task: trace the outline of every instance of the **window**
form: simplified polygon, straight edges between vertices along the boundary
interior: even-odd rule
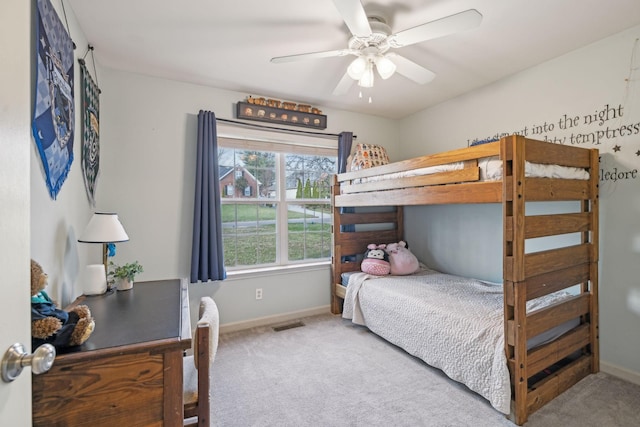
[[[321,147],[220,137],[218,153],[222,201],[222,220],[225,267],[231,270],[238,270],[259,267],[288,265],[329,259],[331,255],[331,226],[330,185],[331,175],[335,173],[337,165],[336,148]]]

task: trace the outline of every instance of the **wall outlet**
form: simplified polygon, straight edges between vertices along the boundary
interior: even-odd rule
[[[257,288],[255,294],[256,301],[257,300],[261,300],[263,295],[263,291],[262,288]]]

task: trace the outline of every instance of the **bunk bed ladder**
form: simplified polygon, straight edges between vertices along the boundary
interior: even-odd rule
[[[598,150],[590,150],[584,164],[588,164],[590,178],[588,182],[577,182],[561,189],[554,187],[552,182],[525,178],[525,162],[528,150],[534,158],[539,150],[538,142],[527,140],[519,135],[501,140],[501,157],[503,161],[503,254],[505,333],[505,348],[512,382],[512,419],[519,425],[525,424],[529,415],[589,374],[599,370],[598,317]],[[525,215],[525,194],[533,196],[534,200],[553,201],[580,200],[580,212],[529,216]],[[565,234],[580,233],[582,244],[525,254],[525,239]],[[579,284],[580,291],[577,295],[551,306],[526,314],[527,301]],[[526,341],[553,327],[576,318],[580,318],[580,324],[553,342],[528,350]],[[563,147],[554,147],[559,157],[563,156]]]

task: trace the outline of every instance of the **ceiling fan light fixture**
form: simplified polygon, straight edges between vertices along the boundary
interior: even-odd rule
[[[434,79],[436,73],[402,56],[388,51],[419,43],[476,27],[482,20],[482,15],[476,9],[470,9],[431,21],[394,33],[383,16],[365,11],[362,0],[333,0],[334,4],[351,34],[345,49],[305,53],[271,58],[272,63],[281,63],[318,58],[341,57],[351,55],[356,57],[350,64],[332,93],[337,96],[345,94],[356,81],[361,88],[371,88],[374,84],[374,67],[383,81],[397,73],[418,84],[425,84]]]
[[[360,80],[363,76],[367,70],[368,61],[362,57],[357,57],[348,67],[347,71],[350,77],[355,80]]]
[[[375,61],[377,70],[381,78],[385,80],[391,77],[395,72],[397,67],[390,59],[385,56],[378,56]]]
[[[360,79],[358,83],[358,85],[362,87],[369,88],[373,87],[374,83],[374,79],[373,66],[371,62],[368,62],[364,73]]]

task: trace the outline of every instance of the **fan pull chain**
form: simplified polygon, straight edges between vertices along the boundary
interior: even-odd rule
[[[359,93],[359,98],[362,99],[363,97],[362,90],[360,90]],[[368,103],[372,104],[372,98],[370,95],[368,98]]]

